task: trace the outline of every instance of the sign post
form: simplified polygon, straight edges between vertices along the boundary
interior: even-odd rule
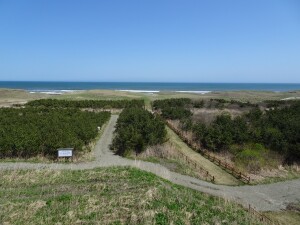
[[[59,148],[58,150],[57,148],[58,154],[58,158],[63,158],[67,159],[71,158],[72,160],[73,156],[73,150],[75,149],[71,148]]]

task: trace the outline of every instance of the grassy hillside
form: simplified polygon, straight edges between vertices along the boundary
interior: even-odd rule
[[[118,167],[80,171],[53,171],[47,170],[25,171],[0,171],[0,224],[126,224],[255,224],[256,222],[250,219],[248,213],[235,204],[182,187],[170,183],[149,173],[135,169]]]

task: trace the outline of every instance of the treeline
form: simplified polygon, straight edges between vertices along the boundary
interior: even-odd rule
[[[287,162],[300,161],[300,101],[267,101],[257,104],[253,104],[249,102],[241,102],[234,100],[215,99],[205,100],[193,100],[184,98],[182,99],[174,99],[158,100],[153,102],[153,109],[161,112],[162,117],[173,120],[178,119],[181,123],[181,129],[188,131],[192,131],[200,145],[207,149],[214,151],[219,151],[229,149],[233,145],[245,146],[250,143],[254,143],[260,144],[286,157]],[[232,107],[237,106],[241,108],[248,107],[248,112],[233,119],[229,114],[224,114],[217,117],[211,124],[207,125],[201,122],[194,122],[191,116],[192,114],[190,110],[193,108],[217,108]],[[259,105],[268,110],[260,110]]]
[[[284,107],[292,105],[298,102],[300,100],[295,100],[292,99],[288,100],[265,100],[264,102],[268,108],[273,107]]]
[[[241,108],[248,107],[252,108],[258,106],[249,102],[242,102],[234,100],[217,99],[201,100],[192,99],[186,98],[172,98],[174,99],[155,100],[152,104],[152,109],[156,111],[160,111],[162,116],[166,119],[170,119],[174,120],[176,119],[180,120],[189,118],[192,115],[191,110],[193,108],[197,108],[222,109],[226,107],[237,107]]]
[[[244,117],[237,117],[233,119],[228,114],[224,114],[217,117],[210,125],[206,125],[202,122],[198,122],[194,124],[191,123],[190,120],[182,121],[183,122],[182,126],[187,130],[192,130],[194,133],[196,138],[200,143],[204,147],[211,150],[216,151],[220,151],[230,147],[230,145],[235,144],[241,144],[246,142],[250,140],[248,129],[247,122]]]
[[[171,98],[173,99],[169,99],[157,100],[153,101],[152,106],[155,110],[170,107],[186,107],[192,104],[192,100],[188,98]]]
[[[190,117],[192,114],[190,110],[189,109],[192,105],[192,100],[187,98],[175,98],[171,99],[157,100],[153,101],[152,106],[153,110],[160,110],[163,117],[167,119],[173,119],[171,120],[186,118],[186,117]]]
[[[258,143],[264,145],[265,147],[277,152],[281,155],[285,155],[287,163],[288,162],[300,161],[300,102],[294,102],[290,106],[282,108],[276,108],[263,112],[258,108],[253,109],[248,113],[233,119],[228,115],[219,115],[214,122],[208,126],[204,125],[203,123],[199,122],[190,126],[190,121],[183,122],[183,127],[186,127],[194,132],[196,138],[204,147],[214,151],[219,151],[223,149],[228,149],[231,145],[236,144],[243,145],[249,143]]]
[[[149,112],[141,108],[127,108],[123,110],[118,119],[115,132],[115,137],[111,146],[118,154],[124,156],[129,155],[134,152],[139,153],[145,150],[149,146],[164,143],[166,135],[165,125],[163,121],[155,116]]]
[[[256,104],[250,103],[249,101],[245,102],[242,102],[237,100],[233,100],[219,99],[210,99],[210,102],[216,102],[220,104],[223,104],[223,106],[233,105],[235,104],[242,108],[245,107],[255,107],[258,105]],[[221,105],[217,106],[220,107],[220,106]]]
[[[79,109],[56,109],[46,108],[48,109],[30,108],[15,109],[13,108],[2,108],[0,111],[0,157],[30,157],[40,155],[52,157],[57,155],[57,148],[66,147],[71,147],[75,148],[75,151],[81,151],[85,145],[89,144],[89,142],[97,136],[98,132],[97,127],[102,125],[110,118],[110,112],[105,112],[97,113],[80,111]]]
[[[235,105],[241,108],[246,107],[257,107],[257,104],[250,103],[249,101],[245,102],[238,101],[236,100],[216,99],[208,99],[204,100],[184,98],[174,98],[172,99],[156,100],[152,102],[152,107],[155,111],[156,110],[167,108],[218,108],[222,108]],[[278,102],[280,101],[275,101]]]
[[[26,106],[36,107],[40,107],[61,108],[94,108],[92,109],[101,108],[107,109],[111,108],[115,108],[118,109],[132,107],[144,107],[144,100],[91,100],[68,100],[48,99],[41,99],[37,100],[31,101],[26,104]]]

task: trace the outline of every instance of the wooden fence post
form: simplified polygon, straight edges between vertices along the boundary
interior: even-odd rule
[[[206,150],[199,147],[199,152],[205,157],[217,165],[221,166],[230,171],[232,175],[244,182],[246,183],[250,183],[250,177],[241,173],[241,172],[235,170],[235,168],[230,166],[228,163],[224,162],[212,155]],[[172,129],[188,146],[197,151],[198,149],[198,145],[193,142],[186,137],[187,133],[188,132],[183,132],[179,129],[176,128],[169,120],[165,120],[170,129]],[[188,157],[182,153],[180,153],[180,156],[184,158],[188,164],[194,164],[194,167],[197,168],[197,164],[194,162],[188,159]],[[198,168],[205,172],[206,170],[202,169],[204,168]],[[213,180],[214,182],[214,178],[213,176]],[[160,116],[159,113],[158,116]],[[207,175],[208,177],[208,172]]]

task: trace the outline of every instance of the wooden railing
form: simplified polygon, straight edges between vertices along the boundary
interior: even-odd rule
[[[269,225],[279,225],[279,223],[271,219],[265,215],[259,212],[253,208],[252,208],[250,204],[249,205],[248,210],[249,214],[264,224]]]
[[[184,160],[186,164],[187,164],[192,168],[193,168],[198,171],[201,175],[201,177],[203,177],[207,180],[213,182],[215,182],[215,177],[213,176],[206,170],[196,162],[192,160],[187,156],[183,153],[178,151],[177,153],[179,157],[179,160]]]
[[[211,161],[217,165],[222,167],[230,172],[234,176],[240,180],[246,183],[250,183],[250,177],[242,173],[231,166],[227,163],[217,158],[211,154],[207,151],[199,148],[196,144],[183,135],[183,132],[173,126],[170,122],[165,120],[168,127],[176,133],[190,148],[198,152]],[[279,223],[271,219],[265,215],[256,210],[249,204],[248,208],[247,210],[249,214],[264,224],[269,225],[279,225]],[[177,153],[188,163],[194,165],[194,167],[199,169],[198,170],[202,173],[206,173],[206,177],[213,182],[215,180],[214,176],[210,175],[209,172],[200,166],[195,162],[187,157],[187,156],[180,152]],[[161,116],[158,113],[154,112],[157,116]]]
[[[235,168],[230,165],[226,162],[219,159],[207,151],[200,148],[194,143],[186,137],[184,136],[183,132],[176,128],[168,121],[166,121],[167,126],[177,134],[190,148],[201,154],[215,164],[221,167],[226,170],[230,173],[235,177],[245,183],[250,183],[250,177],[243,173],[239,171]]]
[[[202,150],[196,149],[201,152],[202,155],[208,159],[213,162],[217,165],[221,167],[233,175],[233,176],[242,181],[245,183],[250,183],[250,177],[237,170],[237,169],[228,164],[228,163],[221,160],[212,155],[206,151],[204,150],[200,151]]]

